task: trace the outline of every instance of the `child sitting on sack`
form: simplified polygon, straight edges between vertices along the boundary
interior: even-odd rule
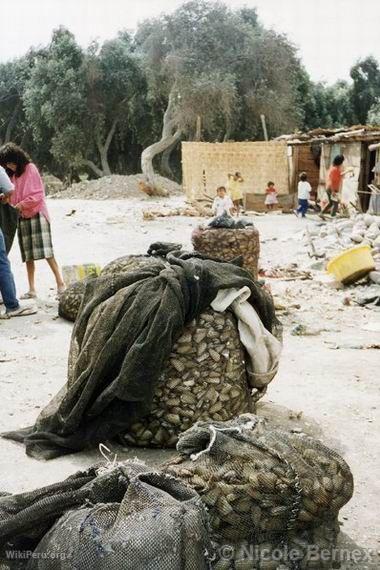
[[[228,216],[232,216],[232,210],[233,212],[234,205],[231,199],[227,194],[226,188],[223,186],[217,187],[217,195],[213,201],[212,210],[213,214],[217,217],[221,216],[226,213]]]

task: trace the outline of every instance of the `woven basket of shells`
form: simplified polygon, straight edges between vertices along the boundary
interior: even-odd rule
[[[174,447],[178,440],[178,436],[199,420],[225,421],[245,412],[253,411],[253,403],[247,381],[245,360],[235,317],[231,312],[221,313],[208,309],[186,327],[173,349],[156,388],[151,412],[146,418],[132,425],[123,439],[129,445],[156,447]]]
[[[258,271],[258,264],[260,249],[259,233],[257,229],[253,227],[249,227],[242,229],[214,228],[209,228],[203,229],[199,227],[193,231],[192,238],[192,243],[195,250],[204,255],[226,261],[230,261],[239,256],[243,256],[243,267],[249,271],[255,280],[257,279]]]
[[[252,540],[267,533],[273,533],[280,536],[291,530],[302,530],[316,527],[337,516],[340,508],[348,502],[353,493],[353,479],[349,467],[339,455],[312,438],[271,428],[255,416],[247,414],[228,422],[217,424],[199,423],[180,437],[177,447],[180,455],[162,467],[167,473],[180,478],[196,490],[210,510],[212,528],[216,536],[230,541]]]

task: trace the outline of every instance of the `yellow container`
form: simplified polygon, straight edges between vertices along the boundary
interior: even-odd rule
[[[329,261],[327,268],[328,273],[333,274],[337,280],[344,284],[350,284],[366,276],[371,271],[375,269],[375,264],[371,253],[371,249],[369,245],[359,245],[343,252]]]
[[[85,264],[66,266],[62,267],[63,278],[67,286],[75,282],[80,281],[86,278],[91,277],[96,277],[100,274],[101,270],[100,266],[94,263],[89,263]]]

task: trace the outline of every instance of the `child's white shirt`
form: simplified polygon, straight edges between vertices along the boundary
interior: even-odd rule
[[[230,215],[230,211],[233,207],[233,203],[230,197],[229,196],[225,196],[224,198],[217,196],[214,200],[212,208],[213,213],[217,216],[221,216],[225,211]]]
[[[298,186],[298,198],[301,199],[309,199],[310,197],[310,193],[312,189],[310,183],[306,181],[299,181]]]

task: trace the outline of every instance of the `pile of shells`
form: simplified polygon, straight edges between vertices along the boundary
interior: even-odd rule
[[[258,271],[258,264],[260,249],[259,233],[257,229],[253,227],[248,227],[243,229],[211,228],[204,229],[199,227],[195,229],[192,235],[192,241],[194,249],[198,252],[213,258],[217,258],[225,261],[229,261],[239,256],[243,256],[243,267],[250,272],[254,279],[257,279]]]
[[[240,340],[236,320],[232,313],[217,313],[209,308],[186,327],[181,336],[173,347],[172,352],[161,376],[155,392],[152,408],[149,416],[131,426],[124,438],[125,442],[130,445],[154,447],[175,447],[179,434],[186,430],[199,420],[207,420],[224,421],[251,410],[253,404],[247,382],[244,354]]]
[[[196,460],[190,460],[188,455],[181,455],[163,466],[166,472],[183,480],[197,491],[209,509],[213,532],[224,540],[239,541],[253,538],[266,533],[282,533],[288,530],[301,530],[318,526],[325,521],[337,516],[340,508],[349,501],[353,492],[353,478],[348,466],[341,457],[321,444],[315,439],[273,429],[265,429],[260,433],[253,429],[251,440],[235,436],[235,432],[219,432],[210,451],[199,455]],[[193,453],[203,450],[208,444],[205,440],[206,433],[197,426],[182,436],[178,448],[181,452],[183,440],[195,438],[191,431],[199,433],[200,448],[193,446]]]
[[[232,548],[217,548],[218,558],[213,565],[213,570],[279,570],[292,570],[296,567],[301,570],[316,570],[331,569],[332,561],[336,561],[333,568],[338,568],[336,553],[337,538],[340,530],[337,518],[327,521],[320,526],[302,531],[289,531],[286,535],[285,545],[282,541],[276,541],[274,537],[261,540],[256,538],[255,543],[243,541]]]

